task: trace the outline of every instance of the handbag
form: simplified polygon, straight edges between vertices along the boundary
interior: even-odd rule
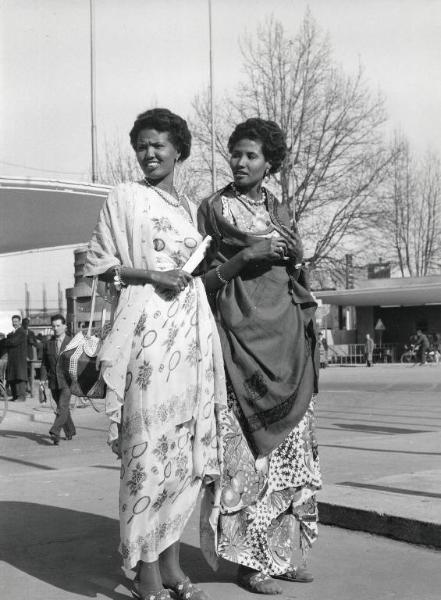
[[[102,343],[102,339],[96,335],[92,335],[92,323],[96,301],[97,291],[98,277],[94,276],[92,284],[92,292],[89,324],[86,334],[82,331],[78,332],[60,354],[61,369],[70,385],[70,390],[72,394],[80,397],[86,397],[90,399],[101,399],[105,398],[106,392],[106,385],[101,375],[99,367],[97,363],[97,356]],[[104,332],[105,312],[103,308],[102,316],[101,331]]]

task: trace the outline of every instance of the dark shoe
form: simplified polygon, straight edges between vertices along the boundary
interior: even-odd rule
[[[139,592],[137,588],[134,583],[131,590],[132,597],[136,600],[173,600],[169,592],[166,588],[159,591],[155,592],[148,593],[144,596]]]
[[[272,577],[261,572],[250,571],[245,573],[239,573],[238,578],[238,584],[245,589],[253,593],[272,595],[281,594],[283,591],[281,587],[276,583]]]
[[[175,585],[168,588],[175,593],[177,600],[211,600],[210,598],[204,591],[193,584],[187,576],[185,579]]]
[[[53,442],[54,445],[59,445],[59,437],[54,434],[50,433],[49,432],[50,437]]]
[[[71,441],[74,435],[76,435],[76,433],[72,434],[69,435],[67,433],[65,437],[67,441]]]
[[[306,568],[302,567],[296,568],[294,567],[282,575],[274,575],[273,578],[293,582],[308,583],[313,581],[314,579],[313,575]]]

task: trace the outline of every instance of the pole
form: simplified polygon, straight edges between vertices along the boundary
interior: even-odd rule
[[[209,55],[210,77],[210,102],[211,124],[211,159],[212,181],[212,192],[216,191],[217,187],[216,178],[215,151],[215,130],[214,107],[214,94],[213,71],[213,61],[212,38],[212,11],[211,0],[208,0],[209,16]]]
[[[94,0],[90,0],[90,89],[91,111],[91,148],[92,170],[92,182],[97,183],[97,158],[96,135],[96,115],[95,86],[95,57],[94,34],[95,23],[94,4]]]

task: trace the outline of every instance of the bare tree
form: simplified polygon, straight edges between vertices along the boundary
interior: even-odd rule
[[[379,231],[384,234],[383,239],[392,241],[389,245],[393,250],[402,276],[423,276],[439,269],[441,257],[441,168],[439,159],[429,151],[421,161],[417,161],[410,149],[408,141],[401,136],[394,140],[394,159],[390,167],[386,191],[382,204],[381,219],[378,224]]]
[[[117,138],[113,141],[106,140],[104,147],[104,159],[100,162],[99,169],[99,178],[100,182],[110,185],[115,185],[122,182],[135,181],[141,179],[143,175],[136,159],[135,153],[127,145],[122,143],[120,139]]]
[[[100,165],[99,174],[99,178],[100,182],[110,185],[115,185],[122,182],[137,181],[143,179],[144,176],[138,163],[133,149],[121,143],[117,138],[114,142],[106,141],[104,149],[104,159]],[[194,165],[190,161],[186,161],[182,164],[178,164],[175,174],[175,186],[179,193],[186,195],[189,199],[194,201],[201,198],[203,194],[201,190],[204,176],[198,167],[196,161]]]
[[[242,42],[244,78],[235,95],[226,99],[218,109],[218,123],[216,145],[219,160],[225,171],[226,141],[232,124],[249,117],[256,116],[276,121],[286,133],[289,155],[276,181],[284,198],[291,203],[305,240],[309,259],[315,266],[339,265],[351,242],[366,226],[366,221],[376,210],[376,190],[386,173],[386,168],[391,159],[391,153],[383,142],[383,125],[386,119],[382,97],[372,94],[364,80],[362,69],[352,76],[347,76],[333,63],[329,40],[317,27],[308,11],[296,35],[287,34],[282,24],[272,19],[258,30],[255,37],[248,36]],[[200,96],[195,99],[193,129],[205,167],[209,169],[210,112],[206,98]]]

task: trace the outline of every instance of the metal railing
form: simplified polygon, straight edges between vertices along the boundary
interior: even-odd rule
[[[366,363],[365,344],[340,344],[338,345],[329,345],[328,352],[328,363],[330,364],[349,365],[362,364]],[[373,363],[388,363],[395,362],[399,359],[398,352],[398,344],[382,344],[382,346],[376,347],[373,354]]]

